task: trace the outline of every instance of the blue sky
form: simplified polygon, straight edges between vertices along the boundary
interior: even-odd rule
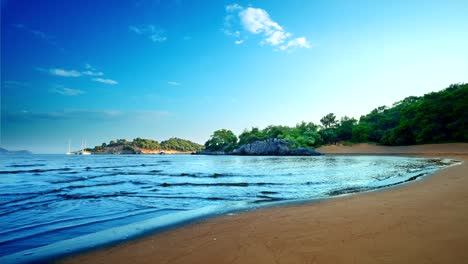
[[[1,0],[1,146],[10,149],[28,149],[38,153],[64,153],[70,138],[74,149],[79,148],[82,139],[86,139],[89,147],[118,138],[132,139],[138,137],[162,140],[175,136],[203,143],[215,129],[228,128],[239,134],[244,128],[274,124],[293,125],[301,121],[319,122],[320,117],[333,111],[338,117],[346,115],[358,118],[380,105],[389,105],[408,96],[440,90],[453,83],[468,82],[468,6],[465,1],[347,1],[343,0],[303,1],[190,1],[186,0],[96,1],[44,1]]]

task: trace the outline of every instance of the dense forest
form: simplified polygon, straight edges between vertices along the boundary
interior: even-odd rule
[[[284,139],[290,142],[293,148],[301,147],[313,148],[326,144],[333,144],[339,142],[349,142],[353,143],[370,142],[386,145],[402,145],[453,142],[468,142],[468,84],[455,84],[443,90],[426,94],[420,97],[411,96],[393,104],[391,107],[383,106],[378,107],[366,115],[361,116],[359,120],[345,116],[339,119],[332,113],[326,115],[320,121],[320,125],[309,122],[302,122],[293,127],[272,125],[263,129],[255,128],[243,131],[238,137],[231,131],[226,129],[216,130],[205,144],[206,150],[221,151],[229,151],[241,145],[260,140],[275,138]]]
[[[167,140],[159,142],[154,140],[148,139],[137,138],[132,141],[127,141],[126,139],[122,139],[112,140],[108,143],[104,143],[100,146],[96,146],[95,148],[88,150],[95,152],[101,152],[110,147],[115,147],[122,146],[126,149],[130,150],[136,147],[149,150],[173,150],[187,152],[193,152],[198,151],[204,148],[202,145],[186,140],[178,138],[171,138]]]

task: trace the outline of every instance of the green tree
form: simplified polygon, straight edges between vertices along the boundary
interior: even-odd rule
[[[205,144],[206,149],[211,150],[218,151],[222,150],[224,151],[228,151],[234,149],[236,146],[237,140],[238,140],[236,135],[230,130],[224,129],[220,129],[222,130],[218,130],[213,133],[210,138]]]
[[[337,123],[336,118],[336,117],[333,113],[329,113],[321,119],[320,120],[320,121],[325,129],[330,128],[331,128],[335,127]]]
[[[353,127],[357,124],[357,120],[353,118],[350,118],[346,116],[345,116],[343,117],[342,117],[337,128],[336,134],[338,142],[339,141],[351,141],[352,139],[352,133]]]

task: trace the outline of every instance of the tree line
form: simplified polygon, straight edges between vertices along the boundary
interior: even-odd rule
[[[346,116],[339,119],[332,112],[320,119],[320,125],[309,122],[302,122],[293,127],[272,125],[262,129],[254,127],[249,130],[244,130],[238,137],[231,131],[226,129],[216,130],[205,144],[206,150],[221,151],[229,151],[241,145],[251,143],[255,141],[273,138],[283,139],[289,141],[292,147],[314,148],[322,145],[340,142],[351,142],[355,143],[370,142],[386,145],[403,145],[452,142],[468,142],[468,84],[454,84],[438,92],[432,92],[420,97],[411,96],[395,103],[391,107],[383,106],[377,107],[368,114],[361,116],[359,120]]]
[[[174,137],[160,142],[150,139],[143,139],[139,137],[130,142],[125,139],[112,140],[108,143],[104,143],[100,146],[96,146],[95,148],[90,150],[97,152],[102,152],[108,147],[113,147],[122,146],[126,149],[132,149],[135,147],[151,150],[168,150],[187,151],[191,151],[193,152],[198,151],[204,148],[203,145],[198,144],[187,140]]]

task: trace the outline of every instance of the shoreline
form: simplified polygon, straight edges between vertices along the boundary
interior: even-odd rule
[[[468,242],[468,231],[463,230],[468,218],[468,179],[462,178],[468,171],[468,154],[455,154],[418,153],[417,156],[426,157],[437,156],[461,160],[462,164],[445,168],[410,184],[401,184],[380,190],[340,196],[330,199],[271,206],[254,210],[203,219],[155,234],[151,234],[115,245],[69,256],[58,261],[66,263],[78,263],[82,262],[101,263],[110,262],[123,263],[127,262],[148,263],[203,263],[207,262],[222,263],[228,262],[239,263],[271,263],[276,261],[282,263],[349,263],[351,258],[360,263],[391,262],[440,262],[456,262],[468,257],[463,248]],[[445,209],[446,215],[436,208]],[[467,146],[462,143],[462,151]],[[414,204],[421,204],[421,206],[410,206]]]

